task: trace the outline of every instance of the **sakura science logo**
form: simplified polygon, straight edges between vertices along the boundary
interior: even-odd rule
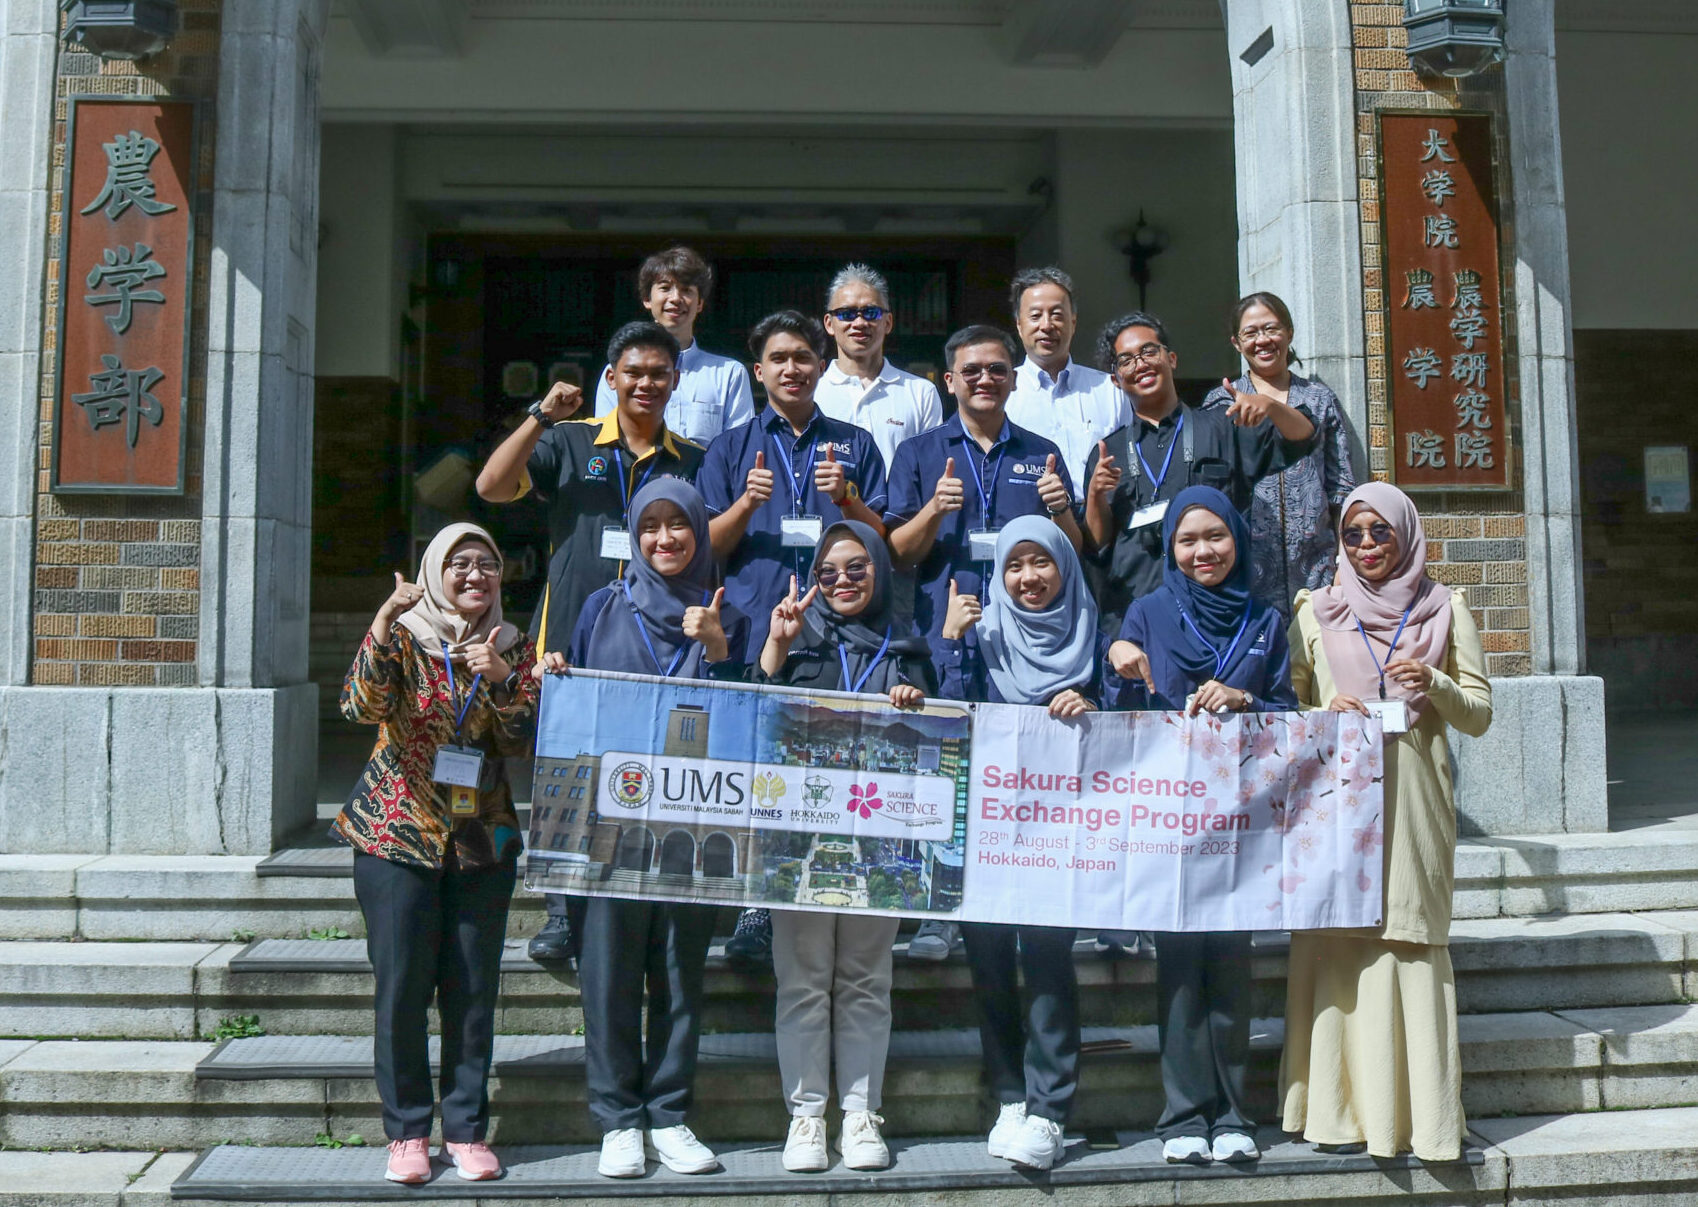
[[[865,785],[855,784],[850,787],[850,798],[847,805],[847,811],[853,815],[857,814],[863,819],[870,819],[872,811],[883,808],[883,802],[878,795],[876,782],[870,782]]]

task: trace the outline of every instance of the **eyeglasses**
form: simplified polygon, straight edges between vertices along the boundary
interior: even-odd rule
[[[1285,333],[1287,329],[1283,323],[1269,323],[1258,328],[1254,327],[1247,327],[1237,332],[1238,340],[1246,342],[1254,340],[1260,337],[1275,338]]]
[[[876,322],[883,318],[889,311],[884,307],[875,305],[869,305],[858,307],[843,307],[827,311],[828,315],[841,323],[848,323],[853,321],[858,317],[871,322]]]
[[[853,584],[858,584],[866,579],[870,566],[869,561],[859,560],[848,563],[841,571],[825,565],[815,570],[815,577],[820,586],[829,590],[836,585],[840,577]]]
[[[1366,530],[1359,528],[1346,528],[1342,534],[1342,541],[1348,547],[1353,549],[1361,546],[1370,535],[1375,545],[1386,545],[1393,539],[1394,533],[1390,525],[1382,522],[1377,522],[1370,525]]]
[[[456,558],[446,563],[446,569],[458,577],[463,578],[469,576],[474,569],[486,577],[496,577],[500,575],[502,567],[500,562],[489,558],[472,559]]]
[[[1142,362],[1154,365],[1158,363],[1161,354],[1166,350],[1164,345],[1151,342],[1132,351],[1116,356],[1112,365],[1117,371],[1125,369]]]
[[[975,365],[965,366],[955,373],[964,381],[970,383],[985,377],[992,381],[1004,381],[1011,375],[1011,366],[1006,363],[998,362],[987,365],[979,366]]]

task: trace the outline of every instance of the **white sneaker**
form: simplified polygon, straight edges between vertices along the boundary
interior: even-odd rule
[[[908,948],[908,958],[932,961],[945,961],[959,940],[960,928],[956,923],[933,921],[925,921],[910,940]]]
[[[877,1113],[863,1110],[845,1112],[842,1127],[837,1144],[845,1167],[856,1170],[883,1170],[891,1164],[889,1149],[881,1135],[880,1126],[884,1121]]]
[[[1213,1160],[1229,1162],[1257,1160],[1261,1156],[1260,1151],[1252,1136],[1239,1132],[1224,1132],[1213,1138],[1211,1153]]]
[[[669,1169],[679,1174],[695,1174],[713,1171],[719,1167],[719,1161],[715,1153],[696,1138],[690,1128],[683,1123],[671,1127],[651,1129],[648,1134],[647,1152],[656,1158]]]
[[[598,1166],[598,1173],[603,1176],[618,1178],[641,1177],[646,1171],[644,1147],[641,1128],[625,1128],[610,1131],[604,1134]]]
[[[1163,1146],[1163,1157],[1169,1163],[1182,1163],[1205,1164],[1211,1160],[1211,1149],[1209,1141],[1204,1137],[1186,1136],[1167,1140]]]
[[[1038,1170],[1049,1170],[1064,1150],[1063,1129],[1059,1123],[1040,1116],[1028,1115],[1020,1130],[1006,1147],[1002,1156],[1018,1165]]]
[[[794,1116],[791,1120],[782,1157],[783,1168],[791,1172],[822,1172],[830,1168],[824,1119],[816,1116]]]
[[[1008,1148],[1023,1127],[1027,1118],[1025,1102],[1002,1103],[997,1121],[990,1131],[987,1146],[988,1154],[995,1158],[1006,1158]]]

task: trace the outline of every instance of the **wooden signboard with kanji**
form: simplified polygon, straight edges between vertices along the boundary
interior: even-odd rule
[[[1506,419],[1503,325],[1498,208],[1492,151],[1492,118],[1485,113],[1435,112],[1380,113],[1382,261],[1387,310],[1386,343],[1390,383],[1391,479],[1406,489],[1507,488],[1511,482],[1511,451]]]
[[[59,347],[51,487],[58,492],[180,494],[184,488],[187,383],[191,310],[196,114],[194,103],[77,98],[70,99],[59,286]]]

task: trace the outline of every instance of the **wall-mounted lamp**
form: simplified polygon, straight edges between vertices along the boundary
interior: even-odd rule
[[[134,61],[159,53],[168,45],[178,28],[178,6],[176,0],[60,0],[66,16],[64,39],[104,59]]]
[[[1119,250],[1128,257],[1130,274],[1138,289],[1138,303],[1140,311],[1145,308],[1147,289],[1151,279],[1150,262],[1169,247],[1170,239],[1165,231],[1148,223],[1141,208],[1137,220],[1124,237],[1124,241]]]
[[[1503,23],[1504,17],[1502,0],[1404,0],[1404,25],[1408,35],[1408,55],[1418,71],[1431,75],[1463,77],[1481,72],[1504,59]]]

